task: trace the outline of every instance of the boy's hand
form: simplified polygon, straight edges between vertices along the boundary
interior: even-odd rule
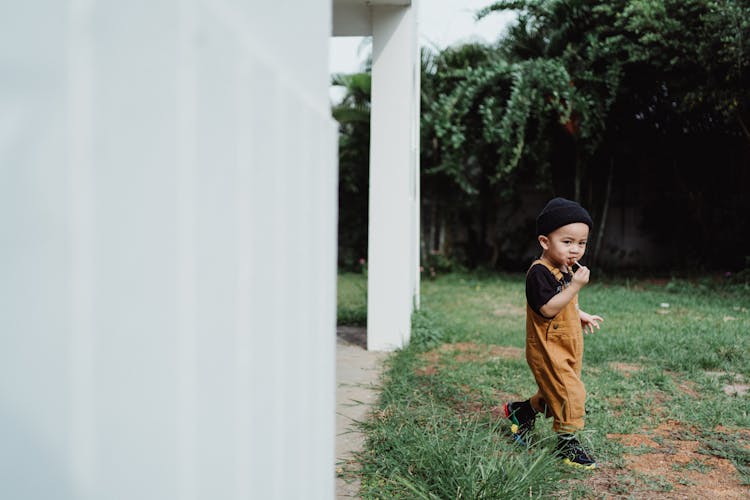
[[[599,322],[603,322],[604,320],[601,316],[588,314],[588,313],[579,310],[579,314],[582,327],[584,333],[594,333],[594,328],[600,329]]]
[[[573,275],[571,283],[579,289],[583,288],[589,281],[590,275],[590,270],[586,267],[578,264],[578,268]]]

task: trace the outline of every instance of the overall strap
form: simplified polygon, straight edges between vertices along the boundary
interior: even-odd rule
[[[541,264],[547,268],[551,273],[557,281],[563,282],[563,275],[562,271],[558,268],[551,265],[540,259],[538,259],[533,262],[529,268],[529,271],[535,264]],[[528,270],[527,273],[528,275]]]

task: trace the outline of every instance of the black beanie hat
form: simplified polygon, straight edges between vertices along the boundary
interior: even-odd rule
[[[538,235],[547,235],[558,228],[569,224],[578,222],[587,224],[590,230],[594,224],[589,214],[579,203],[559,197],[549,201],[537,218],[536,222],[537,232]]]

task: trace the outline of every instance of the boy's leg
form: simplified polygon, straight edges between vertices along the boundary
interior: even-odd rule
[[[586,394],[585,388],[580,378],[580,359],[582,355],[582,338],[576,335],[558,337],[553,341],[538,340],[530,345],[527,340],[527,360],[539,388],[538,394],[531,398],[531,403],[539,411],[544,410],[546,415],[555,417],[554,430],[558,432],[573,432],[583,428],[584,406]]]
[[[536,412],[529,400],[517,402],[508,402],[503,405],[504,416],[512,422],[511,429],[512,434],[515,441],[525,446],[529,444],[529,433],[533,428],[535,422]]]
[[[540,392],[539,391],[529,399],[529,401],[532,407],[537,413],[541,413],[546,418],[554,417],[554,413],[550,410],[549,406]]]
[[[580,442],[574,434],[560,433],[558,436],[558,442],[555,451],[562,459],[565,464],[579,468],[588,469],[592,469],[596,468],[597,464],[595,460],[586,449],[582,446]]]

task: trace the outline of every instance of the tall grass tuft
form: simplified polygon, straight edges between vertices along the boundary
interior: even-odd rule
[[[557,461],[548,450],[537,450],[533,453],[519,448],[485,420],[480,418],[458,418],[443,408],[435,406],[391,406],[375,415],[375,419],[363,425],[368,435],[367,451],[362,458],[364,463],[363,494],[365,498],[494,499],[529,497],[540,497],[551,491],[554,479],[560,476]]]

